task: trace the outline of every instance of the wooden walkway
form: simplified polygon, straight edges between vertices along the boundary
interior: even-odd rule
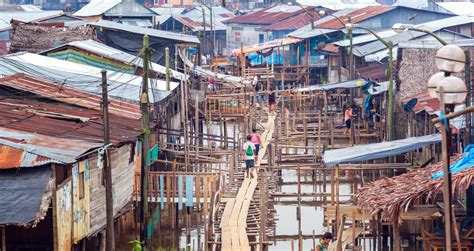
[[[247,218],[251,200],[258,184],[257,177],[251,178],[246,178],[246,176],[237,193],[236,198],[231,198],[227,200],[221,220],[220,228],[222,233],[221,240],[222,245],[221,250],[250,250],[250,246],[247,231]],[[261,136],[262,143],[258,154],[255,168],[258,168],[266,153],[267,146],[272,139],[274,132],[276,113],[268,113],[268,120],[264,125],[263,123],[264,131]]]

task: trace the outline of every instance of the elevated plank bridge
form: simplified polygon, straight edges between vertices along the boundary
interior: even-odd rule
[[[250,250],[249,240],[247,230],[247,219],[251,202],[258,184],[257,177],[249,178],[245,177],[241,184],[235,197],[236,198],[227,198],[220,224],[221,232],[221,250]],[[259,168],[261,163],[265,156],[268,145],[272,139],[275,128],[275,123],[276,113],[272,112],[269,112],[267,121],[263,124],[264,130],[261,136],[262,142],[256,163],[255,168]]]

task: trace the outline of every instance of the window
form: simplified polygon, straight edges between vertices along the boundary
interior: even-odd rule
[[[85,179],[84,181],[85,177],[84,172],[80,172],[79,175],[79,199],[83,199],[85,195],[85,189],[84,185]]]
[[[264,34],[259,34],[259,43],[264,43]]]

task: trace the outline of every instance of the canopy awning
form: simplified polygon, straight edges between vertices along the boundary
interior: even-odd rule
[[[304,40],[300,38],[290,37],[285,37],[287,38],[282,38],[269,41],[264,43],[252,45],[251,46],[243,47],[242,51],[244,54],[253,53],[260,51],[277,47],[284,46],[296,43],[303,41]],[[240,49],[236,49],[234,50],[233,51],[233,55],[238,56],[240,55],[241,51]]]
[[[326,166],[333,166],[338,164],[371,160],[383,158],[413,151],[422,147],[436,143],[441,141],[441,134],[433,134],[424,136],[407,138],[399,140],[370,144],[362,145],[346,148],[325,151],[323,155],[323,160]]]

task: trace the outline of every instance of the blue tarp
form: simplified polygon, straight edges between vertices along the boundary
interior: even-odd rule
[[[328,166],[333,166],[338,164],[356,162],[378,159],[393,156],[412,151],[431,144],[437,143],[441,141],[441,134],[433,134],[419,137],[415,137],[392,141],[370,144],[362,145],[346,148],[325,151],[323,155],[323,161]]]
[[[470,168],[474,166],[474,145],[470,143],[465,149],[466,155],[461,159],[457,161],[450,167],[450,171],[452,174],[463,171],[464,170],[468,168]],[[444,171],[440,171],[432,175],[432,179],[437,179],[443,177],[444,175]]]

